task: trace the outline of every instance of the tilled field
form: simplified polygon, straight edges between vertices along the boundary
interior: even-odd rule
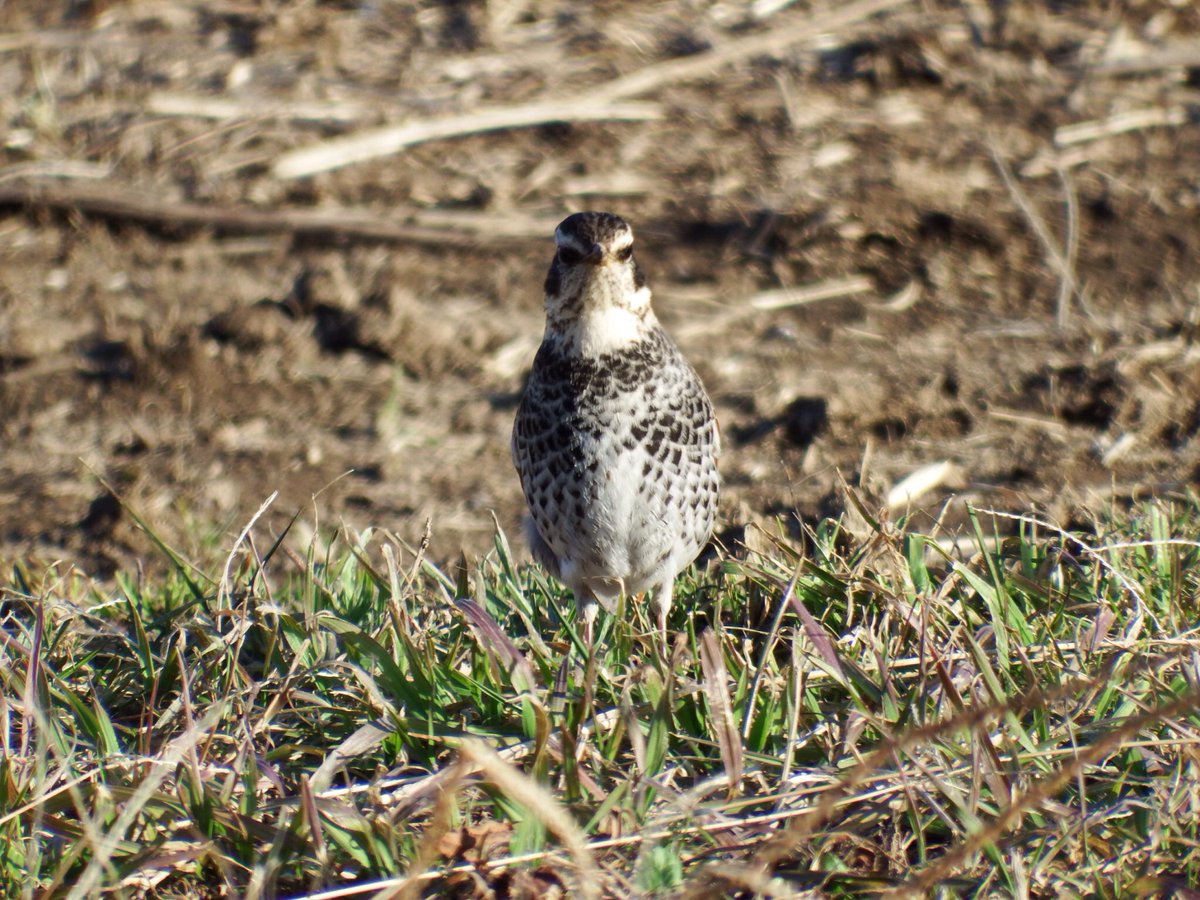
[[[541,331],[541,285],[557,221],[578,208],[612,209],[633,222],[659,315],[706,380],[725,431],[723,520],[735,537],[745,524],[781,516],[790,528],[841,508],[841,479],[922,526],[952,528],[968,502],[1082,522],[1114,502],[1184,491],[1200,476],[1200,132],[1200,14],[1192,3],[972,3],[570,3],[230,2],[9,4],[0,15],[0,558],[73,561],[98,576],[154,555],[108,487],[165,539],[190,555],[224,545],[276,490],[265,520],[278,530],[300,509],[298,537],[315,525],[382,526],[415,543],[431,519],[435,558],[487,550],[495,517],[514,535],[523,508],[507,445],[515,404]]]

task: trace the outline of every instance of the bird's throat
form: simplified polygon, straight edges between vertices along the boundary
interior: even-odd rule
[[[622,350],[643,339],[647,330],[645,318],[628,309],[619,307],[607,307],[585,311],[566,326],[565,342],[573,352],[585,357],[597,357]]]
[[[624,349],[644,339],[657,324],[647,298],[639,296],[636,301],[626,304],[605,303],[585,306],[574,315],[547,322],[547,337],[553,337],[570,353],[588,357],[597,357]],[[643,287],[638,293],[649,292]]]

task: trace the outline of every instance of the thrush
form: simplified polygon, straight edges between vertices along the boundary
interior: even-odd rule
[[[698,554],[712,534],[719,495],[718,457],[721,442],[712,406],[700,378],[659,324],[651,307],[651,293],[633,252],[634,234],[626,220],[607,212],[583,212],[569,216],[555,229],[556,252],[544,283],[546,328],[515,419],[511,450],[530,512],[525,527],[533,556],[574,593],[589,647],[599,605],[612,612],[617,598],[652,591],[651,602],[663,640],[676,577]]]

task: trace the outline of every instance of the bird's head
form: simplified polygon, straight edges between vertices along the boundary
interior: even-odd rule
[[[650,305],[650,293],[633,252],[634,238],[632,228],[620,216],[605,212],[580,212],[563,219],[555,231],[556,252],[545,281],[545,300],[548,332],[606,351],[617,344],[638,338],[642,332],[655,324]]]

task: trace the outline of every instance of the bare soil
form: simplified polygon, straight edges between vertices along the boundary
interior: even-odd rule
[[[224,545],[275,490],[267,524],[374,526],[416,543],[431,519],[435,558],[487,550],[496,519],[515,536],[523,505],[507,451],[511,417],[541,330],[541,287],[555,222],[578,208],[612,209],[633,222],[660,316],[708,383],[725,435],[723,518],[732,537],[747,523],[779,516],[793,525],[838,510],[840,476],[875,503],[908,474],[944,460],[953,464],[935,488],[910,502],[919,526],[961,517],[962,501],[1081,522],[1111,504],[1189,490],[1200,475],[1200,131],[1200,12],[1192,2],[892,2],[881,14],[808,35],[804,24],[848,4],[671,2],[224,2],[0,4],[0,560],[69,560],[100,576],[156,557],[106,484],[162,537],[189,554]],[[790,32],[795,41],[661,80],[628,100],[656,104],[657,119],[543,124],[429,141],[309,177],[284,178],[271,167],[286,152],[384,125],[597,93],[619,77],[674,60],[704,60],[753,35]],[[351,210],[371,228],[298,225],[290,215]],[[227,109],[180,115],[181,100],[226,101]]]

